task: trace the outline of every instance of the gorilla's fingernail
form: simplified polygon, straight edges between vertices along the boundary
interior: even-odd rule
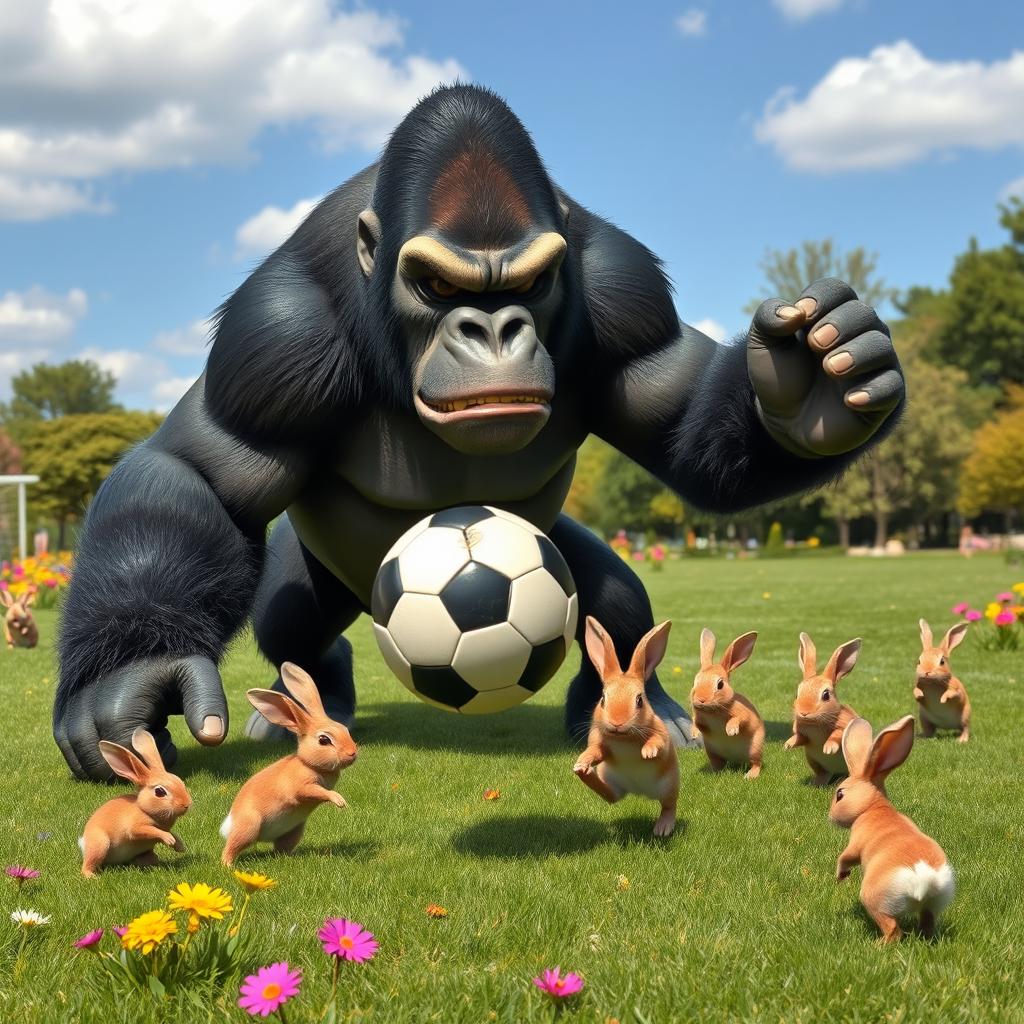
[[[220,737],[223,733],[223,721],[219,716],[211,715],[205,717],[203,723],[201,731],[203,735],[211,738]]]
[[[854,363],[853,357],[847,352],[840,352],[828,358],[827,363],[831,371],[837,373],[841,373],[850,369]]]
[[[802,311],[795,306],[786,305],[779,307],[776,311],[776,315],[784,320],[790,320],[796,317],[803,316]]]
[[[856,406],[861,406],[867,404],[870,399],[869,394],[865,391],[858,391],[848,395],[846,400],[849,405]]]
[[[821,348],[829,347],[839,336],[839,332],[835,326],[831,324],[823,324],[814,331],[812,335],[813,342]]]
[[[804,297],[797,302],[796,306],[804,312],[805,316],[809,317],[813,316],[817,308],[816,300],[810,297]]]

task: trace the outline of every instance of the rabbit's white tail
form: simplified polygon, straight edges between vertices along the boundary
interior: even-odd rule
[[[922,860],[917,862],[911,867],[902,867],[895,870],[890,879],[888,897],[889,911],[894,917],[927,909],[935,914],[941,913],[953,899],[955,891],[955,881],[953,871],[948,862],[936,868]]]
[[[232,820],[230,812],[222,823],[219,830],[221,837],[226,840],[227,839],[232,827]]]

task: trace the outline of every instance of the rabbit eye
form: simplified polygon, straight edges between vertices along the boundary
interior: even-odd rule
[[[163,798],[167,796],[167,791],[164,787],[160,786],[155,786],[154,791],[155,795],[160,798]]]
[[[643,705],[643,699],[642,695],[637,694],[635,703],[637,708],[641,708]]]
[[[606,699],[604,695],[600,698],[600,705],[603,709],[606,705]]]
[[[946,658],[944,657],[940,657],[939,662],[938,662],[940,666],[944,666],[946,663]]]
[[[821,697],[822,701],[828,702],[831,698],[830,690],[826,688],[826,689],[822,691]]]
[[[324,734],[320,734],[318,737],[318,741],[321,746],[326,746],[333,745],[333,741],[328,735]]]
[[[716,682],[716,690],[722,690],[724,687],[724,679],[720,678]]]
[[[844,790],[840,788],[835,792],[835,799],[837,803],[842,800],[844,796]]]

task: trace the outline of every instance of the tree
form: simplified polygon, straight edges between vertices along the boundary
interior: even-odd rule
[[[79,518],[101,483],[110,473],[120,456],[131,446],[151,434],[162,421],[158,414],[135,412],[111,412],[109,413],[72,415],[38,422],[29,435],[23,450],[24,469],[41,477],[40,482],[33,486],[30,497],[34,513],[51,517],[57,521],[59,535],[58,548],[66,547],[66,529],[68,522]]]
[[[14,376],[11,382],[12,396],[10,403],[0,406],[0,420],[18,441],[24,441],[28,432],[34,424],[62,416],[119,411],[122,407],[112,400],[117,378],[91,361],[72,360],[57,365],[39,364]]]
[[[0,475],[15,475],[21,473],[21,451],[5,431],[0,430]]]
[[[822,514],[835,521],[838,531],[838,542],[841,548],[849,548],[851,541],[850,530],[852,521],[872,513],[869,482],[866,474],[854,466],[838,480],[818,491],[804,497],[805,504],[820,501]]]
[[[1000,224],[1010,232],[1011,242],[997,249],[981,250],[973,238],[967,252],[958,257],[953,270],[943,324],[935,339],[933,358],[964,368],[974,384],[1000,385],[1006,382],[1024,383],[1024,202],[1015,197],[1001,209]]]
[[[1024,512],[1024,388],[1018,387],[1009,391],[1009,406],[980,427],[976,433],[962,474],[958,506],[965,515],[974,516],[985,510],[1000,511],[1007,515],[1008,524],[1012,514]]]
[[[877,255],[868,253],[861,247],[854,248],[844,255],[835,246],[831,238],[820,241],[806,241],[797,249],[767,251],[760,264],[767,282],[766,294],[748,304],[744,311],[753,313],[769,292],[793,302],[810,283],[824,277],[838,277],[848,282],[862,300],[875,307],[895,298],[895,294],[876,273]]]

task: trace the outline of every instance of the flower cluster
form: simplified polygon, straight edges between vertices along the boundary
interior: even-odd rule
[[[983,634],[982,641],[983,645],[988,648],[1016,650],[1024,638],[1024,582],[1014,584],[1009,590],[1000,593],[987,603],[984,611],[974,608],[967,602],[960,602],[953,606],[952,612],[970,622],[978,622],[984,619],[992,623],[996,631]]]
[[[0,563],[0,589],[7,590],[16,597],[35,593],[37,607],[49,607],[56,603],[58,593],[69,584],[72,561],[72,552],[60,552],[56,555],[45,555]]]

